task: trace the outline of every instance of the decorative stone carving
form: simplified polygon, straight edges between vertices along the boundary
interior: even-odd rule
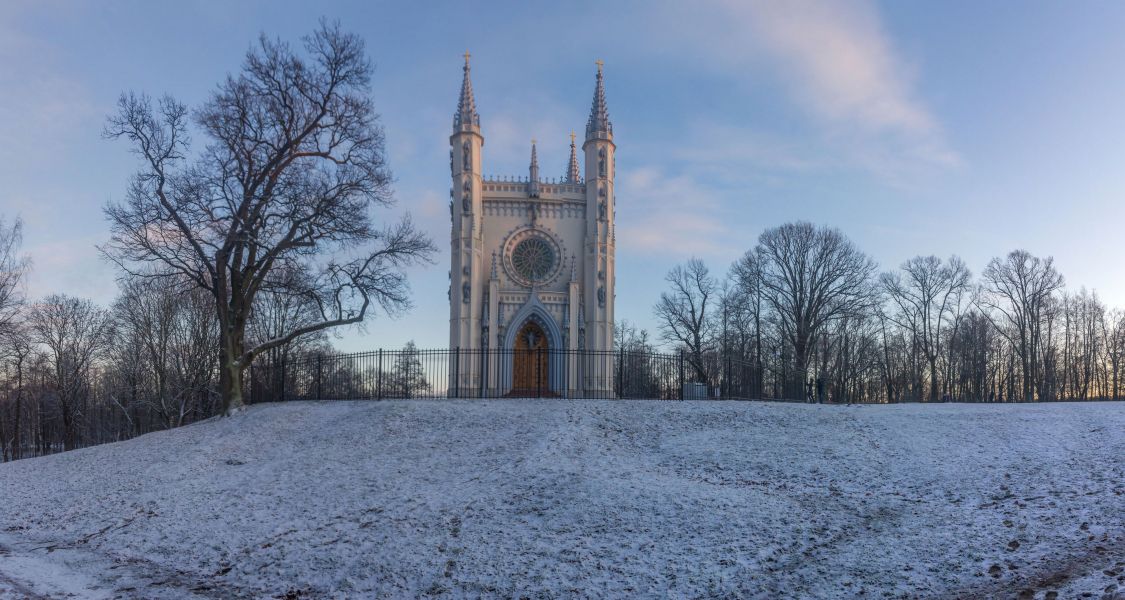
[[[604,307],[606,299],[606,294],[604,286],[599,286],[597,292],[597,296],[600,307]]]
[[[466,281],[462,286],[462,301],[466,304],[470,303],[471,299],[471,288],[470,283]]]
[[[472,172],[472,162],[471,147],[468,141],[465,141],[462,147],[463,163],[463,170],[468,172]]]
[[[606,153],[605,148],[600,148],[598,155],[598,171],[600,177],[607,177]]]

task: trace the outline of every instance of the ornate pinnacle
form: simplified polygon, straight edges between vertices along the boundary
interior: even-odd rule
[[[475,102],[472,89],[470,74],[470,55],[468,51],[464,54],[465,62],[463,69],[464,75],[457,110],[454,117],[454,127],[459,130],[464,126],[479,126],[479,116],[476,111]]]
[[[600,59],[596,63],[598,68],[596,84],[590,116],[587,123],[586,136],[588,140],[600,134],[604,137],[612,137],[612,125],[610,121],[605,95],[603,73],[602,68],[604,63]]]
[[[577,184],[580,180],[580,175],[579,166],[576,153],[576,146],[575,142],[576,136],[573,130],[570,134],[570,157],[566,175],[564,178],[565,183]]]
[[[532,139],[531,159],[529,171],[529,184],[528,188],[530,197],[539,197],[539,169],[537,157],[536,140]]]

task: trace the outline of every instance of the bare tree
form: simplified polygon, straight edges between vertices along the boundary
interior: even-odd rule
[[[807,222],[796,222],[768,229],[762,233],[755,251],[760,264],[763,297],[775,315],[780,335],[793,351],[793,370],[787,396],[798,394],[805,379],[814,342],[827,323],[846,315],[869,310],[872,303],[871,279],[877,265],[837,229],[817,226]]]
[[[0,409],[0,421],[7,421],[7,426],[0,422],[0,429],[10,430],[6,436],[10,449],[6,454],[11,460],[22,458],[24,442],[23,427],[24,402],[26,390],[28,364],[34,350],[34,345],[25,323],[16,321],[10,324],[0,335],[0,359],[4,363],[8,396],[7,398],[10,404],[9,416],[5,418],[4,411]]]
[[[22,290],[23,279],[30,266],[30,260],[27,256],[19,254],[22,241],[22,222],[18,219],[8,224],[0,217],[0,336],[12,326],[23,303]]]
[[[702,260],[693,258],[683,265],[676,265],[664,278],[671,286],[670,290],[662,293],[659,301],[653,309],[658,320],[662,338],[666,342],[684,347],[685,358],[693,370],[697,382],[709,382],[709,377],[705,362],[705,355],[712,343],[716,324],[712,306],[717,292],[717,283]]]
[[[992,258],[982,275],[984,292],[981,296],[980,302],[998,332],[1012,344],[1020,361],[1022,380],[1022,394],[1025,401],[1033,401],[1037,392],[1043,383],[1041,376],[1041,351],[1045,340],[1043,330],[1056,292],[1063,287],[1064,277],[1054,269],[1052,257],[1041,259],[1024,250],[1015,250],[1003,258]]]
[[[128,417],[132,418],[130,411],[140,403],[153,410],[160,418],[161,428],[181,426],[187,417],[201,408],[199,404],[209,396],[217,365],[217,346],[218,328],[212,304],[204,291],[170,279],[133,278],[123,282],[120,295],[114,305],[114,314],[119,333],[114,350],[127,401],[113,398]]]
[[[1115,308],[1105,313],[1102,328],[1106,346],[1106,358],[1108,374],[1107,379],[1107,395],[1114,400],[1120,399],[1121,372],[1125,355],[1125,312]]]
[[[129,273],[144,274],[147,268],[185,277],[214,297],[220,333],[220,389],[225,414],[243,406],[243,373],[257,355],[299,337],[334,327],[362,323],[373,303],[391,314],[410,305],[404,267],[429,258],[435,246],[406,219],[384,230],[374,227],[370,209],[392,205],[391,177],[385,161],[384,136],[368,93],[371,69],[360,37],[341,32],[337,25],[324,24],[304,41],[304,57],[284,42],[261,38],[238,74],[229,76],[193,116],[207,144],[189,161],[189,110],[169,96],[154,105],[147,97],[130,94],[120,98],[118,114],[107,121],[106,137],[128,139],[142,163],[124,201],[106,207],[113,235],[102,251]],[[280,268],[304,274],[285,294],[303,297],[316,306],[319,319],[250,345],[245,332],[258,294],[270,281],[270,274]]]
[[[898,324],[909,329],[917,341],[928,366],[929,378],[929,401],[938,401],[940,369],[937,362],[943,355],[943,345],[967,294],[971,289],[971,273],[962,260],[955,256],[944,262],[936,256],[917,256],[902,264],[901,271],[884,273],[880,278],[882,286],[898,310],[893,313]]]
[[[90,371],[96,358],[110,343],[113,332],[113,324],[109,312],[96,306],[88,300],[62,295],[51,295],[35,305],[30,316],[31,329],[37,341],[47,347],[52,374],[52,386],[60,406],[64,430],[64,448],[68,450],[78,447],[78,420],[81,416],[80,409],[90,390]]]
[[[289,331],[315,324],[322,320],[318,306],[307,297],[292,295],[288,290],[308,286],[307,282],[301,280],[307,275],[302,272],[293,272],[286,269],[275,269],[255,300],[247,330],[248,342],[255,345],[284,336]],[[296,338],[283,345],[273,347],[259,356],[274,365],[287,362],[294,357],[325,350],[327,346],[327,331],[323,330]]]

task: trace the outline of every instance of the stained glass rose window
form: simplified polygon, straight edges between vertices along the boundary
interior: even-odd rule
[[[511,258],[512,266],[521,277],[531,282],[539,282],[544,280],[552,273],[555,263],[554,249],[545,240],[535,237],[530,237],[519,242],[512,251]]]

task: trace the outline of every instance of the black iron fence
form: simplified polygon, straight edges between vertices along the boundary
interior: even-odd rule
[[[700,377],[683,354],[628,351],[517,350],[507,349],[445,349],[429,350],[408,348],[401,350],[383,350],[352,354],[306,356],[252,365],[248,375],[251,402],[311,399],[367,399],[545,397],[607,399],[766,399],[761,368],[747,362],[726,360],[705,377]]]

